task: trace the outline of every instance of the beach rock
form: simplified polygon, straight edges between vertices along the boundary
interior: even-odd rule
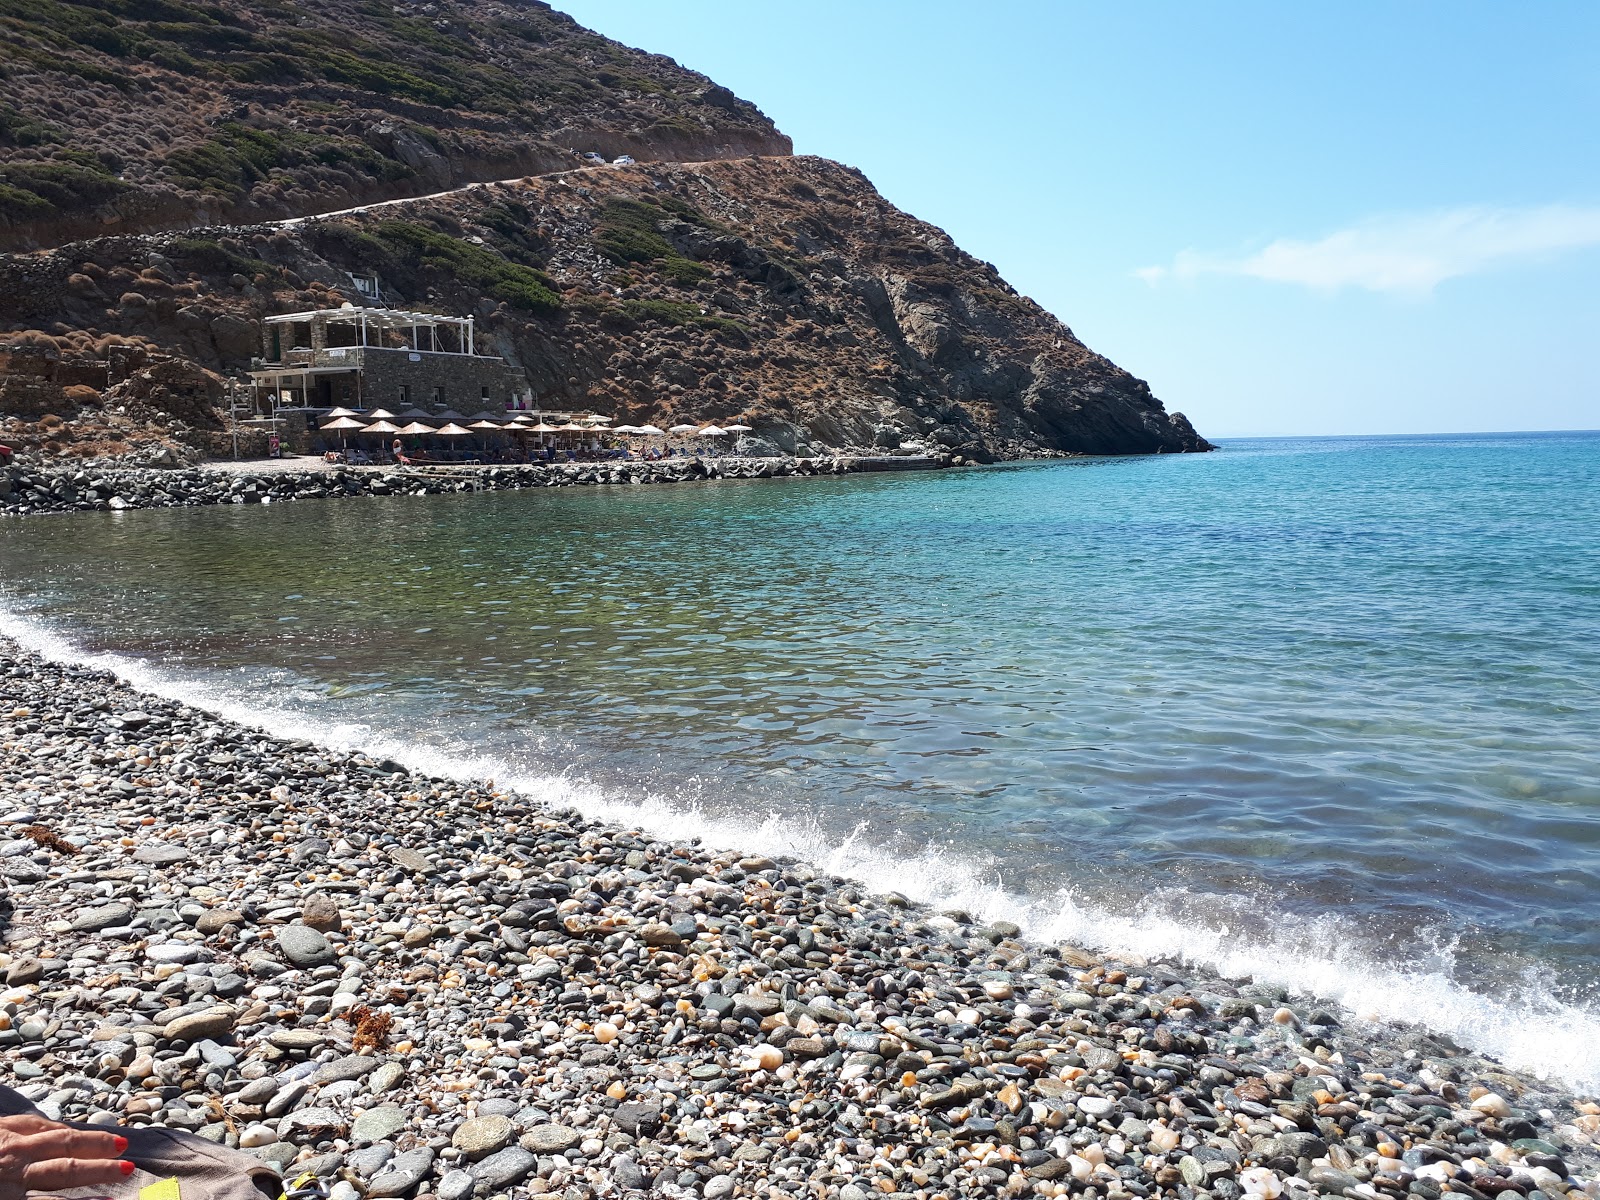
[[[293,965],[304,967],[314,967],[333,962],[336,957],[335,951],[322,933],[305,925],[291,924],[278,929],[276,936],[278,948]]]
[[[164,1027],[163,1036],[169,1040],[196,1041],[202,1039],[213,1039],[224,1036],[232,1030],[236,1014],[231,1007],[218,1006],[174,1019]]]
[[[658,1104],[634,1101],[629,1101],[618,1106],[612,1118],[619,1129],[631,1136],[653,1136],[661,1126],[661,1108]]]
[[[72,919],[70,926],[73,932],[97,932],[104,929],[128,924],[133,916],[133,911],[130,907],[120,904],[110,904],[85,910]]]
[[[372,1178],[366,1189],[365,1196],[382,1198],[404,1196],[430,1175],[436,1152],[430,1147],[422,1147],[391,1158],[383,1170]],[[466,1176],[468,1187],[466,1195],[471,1191],[471,1177],[464,1171],[458,1173]]]
[[[373,1143],[383,1141],[393,1137],[406,1127],[408,1120],[406,1112],[400,1107],[392,1105],[383,1105],[365,1111],[355,1118],[351,1125],[350,1136],[357,1143]]]
[[[37,958],[24,956],[13,961],[6,971],[5,981],[8,986],[25,986],[39,982],[44,977],[45,967],[43,961]]]
[[[512,1146],[501,1150],[473,1164],[469,1171],[475,1185],[474,1191],[477,1196],[488,1196],[521,1182],[533,1169],[537,1161],[534,1153],[519,1146]]]
[[[504,1148],[510,1144],[515,1134],[515,1128],[511,1120],[502,1115],[479,1116],[462,1123],[455,1131],[451,1140],[452,1145],[463,1152],[469,1161],[476,1161]],[[544,1152],[542,1148],[529,1145],[529,1149]],[[546,1130],[560,1129],[555,1126],[542,1126]],[[530,1130],[529,1139],[534,1134]]]
[[[338,905],[329,895],[318,893],[307,898],[301,910],[301,920],[304,925],[319,932],[336,932],[341,928],[342,918]]]
[[[431,874],[434,870],[434,865],[424,854],[406,847],[395,847],[390,849],[389,856],[394,863],[406,870],[421,874]]]
[[[136,862],[160,866],[172,866],[186,861],[190,857],[188,851],[182,847],[164,843],[147,843],[135,849],[132,857]]]
[[[220,933],[229,926],[244,925],[246,920],[242,912],[224,908],[207,909],[195,920],[194,927],[197,932],[208,935]]]
[[[380,1064],[376,1057],[368,1055],[348,1055],[320,1065],[313,1077],[313,1082],[320,1085],[338,1082],[359,1080],[369,1074]]]
[[[289,1129],[318,1136],[342,1136],[348,1128],[348,1120],[337,1110],[330,1107],[311,1107],[293,1111],[285,1119]]]
[[[579,1144],[583,1137],[578,1130],[558,1124],[548,1123],[535,1126],[524,1133],[520,1140],[521,1147],[536,1154],[562,1153]]]

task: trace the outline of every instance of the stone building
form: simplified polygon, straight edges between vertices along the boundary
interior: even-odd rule
[[[429,413],[501,411],[531,407],[531,390],[523,373],[500,357],[477,353],[472,318],[374,307],[359,307],[347,303],[339,308],[268,316],[262,324],[262,355],[249,372],[257,397],[275,408],[388,408],[397,412],[419,409]]]

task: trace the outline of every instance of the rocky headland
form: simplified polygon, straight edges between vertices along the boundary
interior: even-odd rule
[[[77,459],[185,447],[220,455],[225,385],[261,353],[258,324],[265,315],[365,302],[351,275],[378,276],[386,304],[476,316],[481,347],[523,370],[545,409],[594,409],[634,424],[743,419],[771,454],[870,453],[918,443],[983,462],[1048,453],[1121,454],[1209,450],[1182,414],[1169,413],[1144,382],[1086,347],[1067,327],[934,227],[890,205],[857,169],[800,155],[755,106],[667,59],[611,43],[538,3],[351,6],[162,0],[161,13],[79,0],[49,0],[27,19],[0,7],[0,67],[15,103],[0,107],[0,250],[0,356],[0,440],[37,453]],[[634,166],[590,165],[591,152],[636,157]]]
[[[1077,946],[1030,943],[1015,926],[921,906],[809,868],[601,825],[483,781],[430,777],[360,753],[276,738],[0,641],[0,871],[9,886],[0,1003],[1,1078],[57,1116],[94,1122],[164,1123],[331,1180],[335,1196],[806,1197],[1078,1196],[1091,1200],[1570,1198],[1600,1196],[1594,1176],[1600,1107],[1415,1030],[1364,1027],[1339,1009],[1261,986]]]

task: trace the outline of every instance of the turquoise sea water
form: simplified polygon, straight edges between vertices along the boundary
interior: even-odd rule
[[[797,853],[909,896],[1021,919],[1033,933],[1192,959],[1343,1001],[1359,1015],[1417,1022],[1515,1062],[1600,1088],[1600,433],[1418,438],[1233,441],[1215,455],[1086,460],[923,474],[159,511],[31,519],[0,524],[5,630],[64,654],[94,655],[141,682],[283,730],[376,747],[436,769],[484,771],[608,818],[739,847]]]

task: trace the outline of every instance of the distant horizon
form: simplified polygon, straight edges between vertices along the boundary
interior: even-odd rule
[[[1210,441],[1229,441],[1295,439],[1300,440],[1433,438],[1438,437],[1504,437],[1583,434],[1600,434],[1600,427],[1589,428],[1500,430],[1496,429],[1462,430],[1436,430],[1424,432],[1360,432],[1338,433],[1303,433],[1289,432],[1244,434],[1230,433],[1203,434]]]
[[[758,6],[732,13],[726,0],[555,0],[556,6],[607,37],[674,58],[756,104],[806,153],[858,166],[890,202],[939,227],[1068,325],[1085,344],[1150,384],[1154,394],[1206,436],[1385,436],[1403,429],[1487,433],[1514,409],[1520,421],[1555,431],[1600,423],[1600,364],[1590,349],[1600,322],[1600,157],[1576,153],[1600,119],[1600,87],[1584,49],[1600,42],[1600,8],[1566,0],[1524,14],[1474,0],[1393,8],[1368,1],[1334,12],[1245,4],[1204,12],[1167,0],[1129,10],[1007,0],[983,13],[948,0]],[[1224,434],[1221,429],[1283,429],[1277,434]]]

